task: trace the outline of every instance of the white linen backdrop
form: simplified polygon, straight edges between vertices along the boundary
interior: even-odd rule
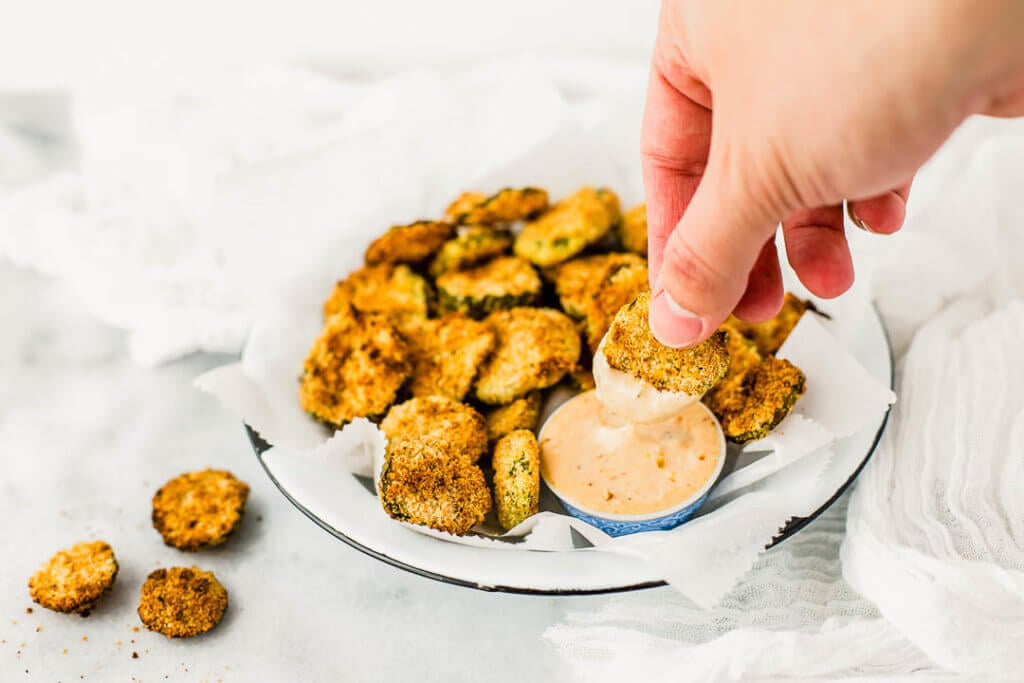
[[[361,225],[359,217],[387,201],[398,221],[437,211],[456,191],[486,179],[488,169],[542,146],[553,126],[576,125],[586,143],[604,147],[615,166],[638,180],[621,189],[626,202],[640,198],[636,137],[646,73],[641,59],[499,59],[451,77],[424,68],[380,81],[335,81],[292,68],[222,69],[167,80],[73,84],[72,130],[82,158],[55,175],[41,149],[30,99],[0,97],[0,120],[14,123],[1,135],[0,255],[69,281],[92,312],[132,333],[132,353],[142,363],[156,363],[195,350],[238,350],[263,293],[287,276],[288,263],[311,251],[353,254],[379,226]],[[665,593],[625,596],[598,613],[581,613],[548,630],[547,637],[588,680],[643,676],[651,680],[912,675],[931,678],[1016,676],[1024,664],[1024,609],[1022,485],[1024,398],[1012,389],[1024,379],[1020,348],[1024,330],[1022,270],[1016,261],[1024,246],[1024,219],[1017,198],[1024,175],[1024,123],[969,121],[920,177],[912,195],[907,229],[893,238],[853,235],[860,277],[870,279],[900,356],[900,396],[886,437],[849,502],[836,506],[823,521],[765,556],[717,608],[705,611]]]

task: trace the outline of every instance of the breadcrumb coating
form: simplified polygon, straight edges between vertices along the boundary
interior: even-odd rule
[[[340,312],[347,312],[350,307],[364,313],[380,313],[386,315],[393,323],[400,324],[409,319],[427,318],[430,293],[430,288],[425,279],[415,273],[406,265],[381,264],[362,268],[353,272],[344,280],[338,282],[324,305],[325,320]]]
[[[515,257],[502,257],[468,270],[449,272],[436,279],[440,309],[445,312],[462,312],[477,318],[484,316],[491,311],[535,304],[540,299],[542,283],[538,274],[528,261]]]
[[[475,463],[486,450],[488,441],[486,421],[482,415],[470,406],[442,396],[427,396],[414,398],[392,407],[380,426],[391,445],[406,441],[432,445],[452,457],[460,458],[469,463]]]
[[[786,360],[767,355],[753,370],[745,375],[742,386],[742,402],[735,400],[726,406],[708,405],[720,420],[725,436],[736,443],[744,443],[762,438],[778,425],[791,410],[805,390],[805,377],[801,370]]]
[[[575,318],[585,318],[588,303],[606,281],[615,273],[624,268],[642,269],[646,273],[646,260],[634,254],[618,252],[618,253],[599,254],[573,259],[556,267],[553,274],[556,292],[562,307],[566,313]]]
[[[591,296],[583,301],[584,326],[588,347],[592,353],[596,352],[598,346],[610,328],[615,317],[622,307],[634,300],[641,293],[649,291],[647,263],[628,262],[616,267],[599,283]]]
[[[481,469],[461,458],[453,458],[436,445],[416,441],[405,440],[389,445],[378,486],[379,497],[384,510],[395,519],[429,527],[457,535],[464,535],[484,519],[492,504],[491,496]]]
[[[483,322],[473,320],[459,312],[437,319],[423,320],[402,329],[402,334],[408,342],[413,366],[412,375],[409,385],[409,392],[414,396],[438,395],[461,401],[468,392],[480,366],[490,354],[495,344],[496,336],[492,329]]]
[[[451,223],[434,221],[418,221],[408,225],[394,226],[370,244],[365,254],[365,260],[368,266],[384,263],[407,263],[414,264],[422,262],[431,257],[440,249],[442,245],[454,235],[455,227]]]
[[[513,236],[509,230],[480,226],[472,226],[464,229],[453,239],[445,242],[431,264],[429,271],[432,277],[438,277],[449,271],[466,269],[480,264],[490,259],[507,253],[512,246]]]
[[[104,541],[80,542],[57,552],[32,575],[28,582],[29,592],[33,601],[50,610],[67,613],[77,613],[84,617],[113,586],[119,567],[111,546]]]
[[[494,405],[506,404],[534,390],[546,388],[558,382],[576,363],[580,353],[580,340],[574,324],[570,318],[555,310],[543,308],[514,308],[493,313],[485,320],[497,334],[497,342],[494,350],[481,369],[476,381],[475,394],[480,401]]]
[[[212,572],[193,567],[182,567],[160,568],[151,572],[142,586],[138,614],[142,622],[148,629],[172,638],[196,636],[212,629],[221,621],[228,606],[228,593]]]
[[[617,196],[609,190],[584,187],[572,195],[562,200],[537,218],[525,224],[514,245],[515,254],[528,260],[540,267],[549,267],[566,261],[580,253],[587,247],[601,241],[621,219]]]
[[[492,195],[488,196],[478,192],[467,192],[462,194],[447,208],[446,215],[450,221],[460,224],[491,225],[498,223],[506,223],[526,219],[548,208],[548,194],[546,190],[534,187],[504,188]]]
[[[499,523],[507,531],[538,511],[540,485],[539,481],[540,461],[540,450],[534,433],[527,429],[520,429],[503,436],[496,444],[493,455],[494,484],[494,503]]]
[[[748,323],[731,316],[727,324],[756,343],[759,351],[763,355],[770,355],[776,353],[805,312],[813,309],[808,301],[802,300],[790,292],[786,292],[783,305],[779,313],[769,320],[759,323]]]
[[[249,486],[224,470],[205,469],[180,475],[170,480],[159,489],[152,500],[152,524],[164,539],[165,544],[182,550],[193,551],[224,542],[237,527],[242,519],[249,492]]]
[[[396,399],[398,392],[412,372],[412,364],[406,342],[384,316],[376,314],[362,314],[355,310],[334,315],[328,320],[306,359],[299,394],[301,407],[315,418],[338,429],[357,417],[375,418],[383,415]]]
[[[542,403],[542,395],[540,391],[534,391],[508,404],[497,407],[487,413],[486,420],[489,441],[494,442],[512,431],[522,429],[535,430],[538,424]]]
[[[644,381],[661,391],[701,396],[724,377],[728,369],[729,359],[724,333],[716,332],[711,338],[692,348],[676,349],[665,346],[656,340],[649,327],[648,314],[650,299],[650,292],[643,292],[632,302],[622,308],[616,316],[601,348],[610,367],[627,373]]]
[[[639,204],[624,213],[620,228],[620,237],[623,247],[629,251],[646,257],[648,252],[648,244],[646,208],[646,204]]]

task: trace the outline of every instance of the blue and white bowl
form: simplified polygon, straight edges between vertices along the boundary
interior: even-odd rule
[[[544,476],[544,482],[560,501],[567,513],[592,525],[613,537],[642,532],[668,530],[677,527],[692,517],[707,499],[711,490],[720,476],[726,460],[726,441],[719,422],[707,407],[698,403],[712,419],[719,437],[719,448],[718,459],[715,470],[703,486],[682,502],[666,510],[636,515],[613,514],[588,510],[578,505],[563,494]],[[543,440],[543,426],[538,440]],[[548,422],[557,411],[548,417]]]

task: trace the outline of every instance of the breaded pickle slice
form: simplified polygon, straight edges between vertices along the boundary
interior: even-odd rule
[[[528,260],[540,267],[548,267],[567,261],[581,252],[587,247],[600,241],[608,234],[621,218],[617,197],[609,190],[584,187],[572,195],[560,201],[544,214],[525,224],[514,245],[515,254]]]
[[[756,343],[742,335],[731,326],[727,324],[720,329],[725,335],[726,347],[729,353],[729,366],[725,377],[707,392],[704,397],[705,404],[718,416],[737,413],[743,410],[747,399],[745,384],[746,377],[756,369],[763,359],[757,348]]]
[[[532,391],[552,386],[574,367],[580,354],[580,340],[573,321],[556,310],[543,308],[514,308],[493,313],[485,320],[497,333],[497,342],[494,351],[481,369],[476,381],[475,394],[480,401],[493,405],[506,404]]]
[[[627,250],[646,257],[648,252],[648,237],[646,207],[645,203],[633,207],[624,213],[619,229],[621,245]]]
[[[767,355],[753,370],[745,375],[742,386],[743,402],[734,400],[726,404],[715,401],[708,404],[721,423],[726,437],[735,442],[742,443],[763,438],[788,414],[805,389],[805,377],[801,370],[788,361]]]
[[[536,304],[541,296],[542,283],[538,274],[528,261],[515,257],[502,257],[468,270],[447,273],[436,279],[439,307],[442,312],[462,312],[475,318],[480,318],[496,310]]]
[[[535,215],[546,209],[549,201],[547,190],[535,187],[504,188],[489,196],[476,192],[466,192],[459,196],[446,210],[447,219],[457,224],[488,225],[518,221]]]
[[[421,263],[435,254],[447,240],[454,236],[455,228],[451,223],[434,221],[418,221],[408,225],[394,226],[370,244],[365,254],[365,260],[368,266],[384,263]]]
[[[182,550],[193,551],[222,543],[238,526],[243,515],[249,492],[249,486],[236,478],[228,471],[207,469],[183,474],[170,480],[159,489],[152,500],[152,524],[164,539],[165,544]]]
[[[338,282],[324,305],[325,319],[352,306],[362,313],[383,313],[394,322],[401,322],[410,319],[427,317],[430,288],[426,280],[405,265],[380,264],[376,266],[363,267],[353,272],[344,280]]]
[[[432,444],[452,457],[462,458],[469,463],[475,463],[486,450],[488,442],[486,421],[483,416],[470,406],[442,396],[427,396],[414,398],[392,407],[380,426],[391,445],[403,441]]]
[[[484,519],[492,504],[491,496],[481,469],[461,458],[452,458],[436,445],[407,440],[388,446],[378,487],[379,497],[384,510],[394,519],[428,527],[458,535],[464,535]]]
[[[511,432],[521,429],[535,430],[539,420],[542,401],[541,391],[533,391],[520,398],[515,400],[508,404],[493,409],[486,415],[486,422],[489,440],[493,442]]]
[[[756,343],[759,351],[763,355],[768,355],[776,353],[804,313],[812,308],[809,302],[800,299],[788,291],[785,296],[782,308],[778,314],[769,320],[759,323],[748,323],[731,316],[726,323]]]
[[[649,277],[647,263],[634,263],[630,262],[613,268],[588,299],[584,300],[583,308],[584,316],[584,329],[589,349],[594,352],[612,324],[613,320],[622,307],[635,300],[638,295],[649,290]]]
[[[150,630],[171,638],[196,636],[211,630],[221,621],[228,605],[228,593],[212,572],[193,567],[158,568],[149,574],[141,589],[140,603],[137,612],[143,624]]]
[[[430,275],[436,278],[449,271],[466,269],[508,252],[512,246],[513,238],[511,232],[505,229],[471,225],[453,239],[446,242],[435,257],[430,266]]]
[[[50,610],[67,613],[77,613],[84,617],[113,586],[119,567],[111,546],[102,540],[78,543],[55,554],[32,575],[28,583],[30,595],[33,601]]]
[[[683,393],[693,396],[702,396],[725,376],[729,365],[729,357],[723,332],[716,332],[711,338],[692,348],[676,349],[665,346],[656,340],[649,327],[648,314],[650,299],[650,292],[643,292],[633,301],[622,308],[616,316],[602,345],[602,350],[610,367],[627,373],[646,382],[661,391]]]
[[[468,392],[480,366],[489,355],[495,344],[496,336],[492,329],[483,322],[473,320],[458,312],[439,319],[419,320],[402,328],[402,334],[408,341],[413,367],[408,391],[414,396],[438,395],[461,401]]]
[[[646,270],[647,265],[644,259],[634,254],[618,252],[618,253],[599,254],[573,259],[556,267],[552,273],[557,296],[564,311],[574,318],[585,318],[588,303],[604,282],[620,269],[627,267]],[[626,302],[635,296],[635,291]]]
[[[503,436],[496,444],[492,458],[494,473],[494,503],[499,523],[507,531],[538,511],[540,484],[539,485],[540,453],[536,438],[532,430],[520,429]]]
[[[331,316],[305,359],[299,394],[301,407],[315,418],[338,429],[356,417],[376,418],[383,415],[395,400],[399,390],[411,373],[412,365],[406,342],[383,315],[362,313],[352,310]]]

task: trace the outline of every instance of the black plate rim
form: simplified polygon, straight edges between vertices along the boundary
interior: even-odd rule
[[[523,595],[546,596],[580,596],[630,592],[666,586],[666,581],[653,581],[600,589],[534,589],[510,586],[483,584],[430,571],[409,564],[361,544],[323,521],[291,496],[276,479],[264,461],[263,455],[271,446],[248,425],[243,423],[251,445],[263,470],[275,486],[293,506],[327,533],[366,555],[397,568],[422,577],[448,584],[488,592],[499,592]],[[891,405],[887,410],[866,455],[851,475],[830,498],[808,517],[792,517],[766,547],[767,551],[790,538],[817,518],[836,502],[850,487],[862,471],[877,449],[891,414]],[[895,365],[891,340],[877,305],[872,306],[878,317],[886,344],[890,365],[890,388],[894,390],[895,378]]]

